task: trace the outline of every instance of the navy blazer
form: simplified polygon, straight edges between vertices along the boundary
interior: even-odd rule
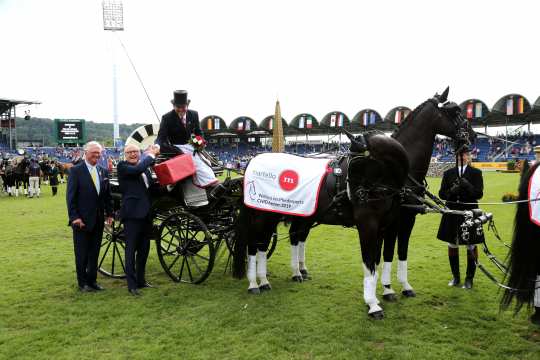
[[[203,136],[200,128],[198,112],[193,110],[188,110],[186,116],[186,126],[184,126],[177,113],[173,110],[162,116],[160,127],[156,141],[161,147],[166,146],[169,142],[171,145],[180,144],[188,144],[192,134]]]
[[[150,188],[147,189],[141,174],[145,173],[151,187],[153,180],[148,167],[154,165],[154,158],[147,156],[136,165],[133,165],[126,161],[118,162],[117,169],[119,185],[122,196],[122,202],[120,212],[120,216],[122,220],[129,219],[142,219],[149,215],[151,207]]]
[[[72,221],[81,218],[85,225],[82,231],[91,231],[97,223],[98,219],[104,219],[104,215],[112,216],[112,206],[108,171],[98,165],[97,169],[100,182],[100,193],[98,195],[92,179],[86,164],[83,160],[82,162],[74,166],[70,170],[68,180],[66,197],[69,220],[68,225],[71,225]]]

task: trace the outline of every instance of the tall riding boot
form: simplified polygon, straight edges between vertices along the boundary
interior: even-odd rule
[[[464,283],[463,288],[467,289],[471,289],[473,286],[473,279],[475,274],[476,268],[476,262],[478,258],[478,250],[476,246],[472,250],[468,249],[467,252],[467,261],[466,278]]]
[[[450,248],[449,246],[448,250],[448,254],[450,266],[453,277],[453,278],[448,284],[448,286],[459,286],[460,282],[459,258],[459,248]]]

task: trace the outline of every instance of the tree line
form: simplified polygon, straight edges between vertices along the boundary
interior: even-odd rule
[[[45,146],[56,146],[55,135],[54,120],[47,118],[39,118],[33,117],[28,120],[21,118],[16,118],[16,125],[18,141],[41,143]],[[86,133],[86,137],[88,141],[93,140],[97,141],[107,146],[113,146],[113,123],[99,123],[91,121],[85,121]],[[131,133],[135,129],[144,124],[133,124],[129,125],[123,124],[119,125],[120,138],[125,140]]]

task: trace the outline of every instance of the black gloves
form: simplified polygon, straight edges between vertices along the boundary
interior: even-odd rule
[[[475,191],[473,186],[468,180],[464,178],[460,178],[459,181],[460,187],[465,190],[469,192]]]

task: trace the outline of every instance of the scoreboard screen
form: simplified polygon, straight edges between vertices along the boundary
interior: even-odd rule
[[[60,119],[56,119],[56,137],[58,143],[85,143],[85,131],[84,120],[74,120]]]

